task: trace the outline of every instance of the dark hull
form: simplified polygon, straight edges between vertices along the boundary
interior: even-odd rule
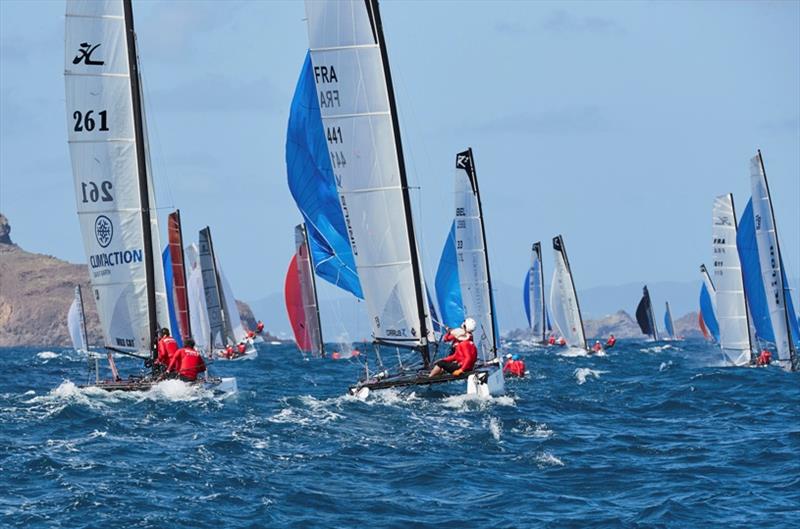
[[[445,373],[439,376],[433,377],[429,377],[427,372],[405,373],[387,376],[379,378],[375,377],[361,381],[356,385],[349,388],[350,394],[355,394],[360,390],[364,388],[371,390],[376,390],[417,386],[429,386],[462,380],[466,380],[470,375],[487,376],[490,370],[496,368],[496,366],[483,365],[469,372],[463,373],[458,376]]]
[[[149,379],[132,379],[117,381],[109,380],[103,380],[97,383],[83,385],[79,386],[80,389],[89,388],[98,388],[107,391],[148,391],[161,381]],[[218,377],[210,377],[207,379],[199,379],[191,384],[200,385],[211,389],[221,384],[222,379]]]

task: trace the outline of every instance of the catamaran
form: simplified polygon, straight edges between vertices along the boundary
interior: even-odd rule
[[[322,339],[321,327],[313,265],[305,226],[301,224],[295,227],[295,239],[296,251],[291,260],[286,274],[284,294],[287,311],[298,348],[302,353],[318,357],[325,357],[324,343]]]
[[[719,343],[720,338],[718,322],[716,316],[716,289],[705,265],[701,263],[700,270],[702,277],[701,289],[699,299],[699,305],[700,309],[698,317],[698,324],[705,338],[713,340],[715,343]]]
[[[638,305],[635,313],[637,322],[643,334],[651,336],[654,341],[658,341],[659,339],[658,331],[652,305],[651,300],[646,284],[643,288],[643,295]]]
[[[550,293],[550,309],[553,325],[557,331],[565,340],[567,346],[587,350],[587,345],[584,327],[577,294],[564,242],[561,235],[557,235],[552,241],[554,254],[554,269]]]
[[[209,326],[196,334],[204,336],[201,343],[208,354],[217,360],[239,360],[256,358],[258,354],[252,339],[248,336],[241,321],[235,298],[229,283],[220,269],[220,262],[215,252],[210,229],[207,227],[199,231],[198,257],[203,286],[205,306],[207,313]],[[244,346],[244,351],[237,350],[240,344]],[[233,354],[227,352],[229,347],[233,348]]]
[[[547,333],[551,330],[545,302],[544,289],[544,277],[540,241],[532,244],[531,263],[526,275],[523,288],[523,301],[527,319],[535,341],[540,344],[547,344]]]
[[[763,347],[775,351],[775,361],[786,369],[800,370],[800,362],[797,351],[800,346],[800,332],[780,248],[774,212],[762,156],[760,149],[750,161],[751,197],[743,213],[736,240],[744,278],[744,287],[758,343]]]
[[[106,351],[139,358],[151,366],[154,358],[157,329],[168,322],[167,298],[161,259],[155,195],[150,167],[131,0],[97,2],[82,0],[68,0],[66,7],[65,55],[65,79],[68,138],[75,185],[77,207],[93,292],[98,311]],[[113,380],[102,380],[90,385],[108,390],[147,390],[157,382],[153,372],[132,376],[123,381],[116,373]],[[220,390],[234,390],[235,379],[208,378],[201,383]]]
[[[503,390],[489,385],[497,379],[498,365],[482,364],[471,372],[456,377],[449,375],[432,378],[427,377],[436,345],[414,227],[395,99],[377,0],[353,1],[306,2],[310,54],[319,109],[333,175],[372,330],[375,370],[365,361],[365,374],[350,391],[362,398],[377,389],[435,384],[466,378],[469,392],[487,394]],[[492,331],[484,326],[484,354],[491,354],[494,346]],[[389,368],[389,350],[398,358]]]
[[[732,193],[715,197],[712,213],[712,245],[714,258],[713,267],[714,282],[715,288],[716,316],[719,327],[719,345],[725,364],[741,366],[750,364],[753,357],[753,349],[747,305],[743,283],[743,275],[737,250],[737,221]]]
[[[85,322],[85,313],[81,288],[79,285],[75,287],[74,298],[69,308],[67,318],[68,329],[73,346],[75,352],[84,354],[88,353],[88,340]]]

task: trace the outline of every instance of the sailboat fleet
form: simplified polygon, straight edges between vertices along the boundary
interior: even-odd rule
[[[455,155],[453,216],[431,291],[426,281],[411,202],[390,63],[377,0],[305,3],[309,47],[291,104],[286,143],[287,184],[303,220],[294,229],[295,248],[284,281],[284,299],[298,350],[313,357],[326,357],[317,291],[318,277],[364,302],[372,335],[372,349],[362,357],[363,373],[350,387],[351,394],[364,398],[376,390],[434,385],[466,380],[467,393],[484,396],[503,394],[505,385],[485,223],[473,150],[469,148]],[[152,365],[158,331],[166,326],[180,346],[190,338],[212,359],[232,359],[231,346],[244,347],[234,359],[256,357],[253,335],[244,328],[208,227],[198,232],[198,244],[184,244],[179,210],[167,217],[168,244],[162,249],[136,43],[131,0],[92,1],[68,0],[66,13],[65,78],[69,141],[78,212],[91,281],[91,297],[97,306],[104,341],[94,346],[106,350],[113,378],[89,384],[103,389],[146,390],[159,381],[154,372],[120,377],[112,354],[137,357]],[[715,198],[712,214],[712,267],[701,266],[702,282],[698,325],[718,346],[725,364],[751,365],[761,347],[772,347],[781,366],[797,370],[798,325],[788,288],[761,152],[751,160],[752,195],[738,223],[732,194]],[[552,238],[553,272],[547,299],[541,242],[534,243],[523,287],[523,302],[534,342],[544,344],[557,333],[568,347],[589,351],[579,300],[563,236]],[[469,318],[475,323],[471,333],[477,352],[477,364],[469,372],[429,376],[429,370],[449,348],[441,340]],[[77,351],[89,351],[81,292],[79,287],[68,315],[70,333]],[[635,315],[642,333],[661,340],[648,289],[646,285]],[[200,383],[220,391],[236,390],[236,379],[206,376]],[[663,321],[667,339],[678,339],[668,301]]]

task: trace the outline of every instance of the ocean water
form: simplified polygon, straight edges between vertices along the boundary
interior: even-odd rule
[[[585,358],[512,343],[507,350],[522,353],[530,372],[527,379],[507,381],[508,396],[487,400],[467,399],[463,383],[429,391],[390,392],[361,402],[344,394],[360,372],[354,361],[305,360],[290,346],[259,345],[260,355],[254,361],[215,363],[214,374],[238,377],[239,394],[223,398],[173,381],[145,394],[104,393],[76,389],[87,377],[86,361],[71,351],[56,349],[1,349],[0,360],[0,526],[34,528],[308,528],[415,527],[546,528],[794,528],[800,507],[800,375],[778,369],[718,368],[713,348],[698,341],[659,345],[623,340],[603,358]],[[120,369],[133,369],[135,362],[119,359]]]

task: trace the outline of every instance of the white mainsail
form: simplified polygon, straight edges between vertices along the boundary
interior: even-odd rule
[[[73,301],[70,306],[67,317],[68,328],[74,350],[81,353],[88,352],[88,341],[85,324],[85,317],[83,305],[82,294],[80,286],[76,286]]]
[[[482,361],[488,361],[495,357],[497,350],[497,332],[495,324],[488,259],[480,198],[472,150],[469,149],[456,155],[455,186],[455,232],[458,273],[465,316],[473,318],[477,324],[474,336]]]
[[[309,44],[322,119],[335,179],[375,342],[385,344],[419,348],[426,359],[431,325],[415,237],[393,91],[376,1],[349,0],[337,2],[306,2]]]
[[[191,261],[189,274],[187,280],[187,295],[189,302],[190,325],[192,329],[194,339],[198,347],[205,351],[209,351],[210,327],[209,323],[203,283],[202,271],[199,264],[199,257],[196,246],[193,244],[186,248],[187,261],[188,261],[189,249],[194,247],[195,253],[195,259]]]
[[[146,134],[141,110],[138,68],[132,44],[135,40],[130,4],[121,0],[93,1],[68,0],[66,11],[65,52],[65,79],[68,134],[78,212],[93,291],[106,347],[132,352],[144,352],[149,356],[156,326],[167,324],[166,292],[161,261],[158,257],[160,245],[151,177],[144,174],[147,155]],[[152,296],[155,300],[154,308],[147,299]]]
[[[586,348],[586,339],[581,315],[570,267],[562,237],[558,235],[553,239],[554,261],[554,271],[550,294],[550,308],[552,324],[571,347]]]
[[[749,364],[752,350],[749,322],[741,266],[736,244],[737,223],[732,194],[715,197],[712,216],[712,232],[714,260],[713,264],[714,284],[716,288],[716,317],[719,325],[720,345],[727,362],[739,366]]]
[[[775,341],[777,359],[783,362],[791,362],[795,354],[793,338],[790,334],[789,318],[796,318],[795,314],[788,314],[786,299],[786,285],[784,285],[784,274],[772,203],[760,150],[750,161],[751,189],[753,214],[758,252],[763,284]]]

